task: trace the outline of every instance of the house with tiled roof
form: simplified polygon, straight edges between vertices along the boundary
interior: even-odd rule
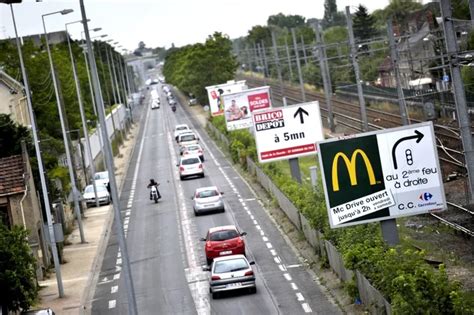
[[[11,119],[17,123],[23,126],[27,127],[31,124],[28,111],[26,98],[24,94],[24,86],[18,81],[14,78],[9,75],[4,71],[0,70],[0,114],[6,114],[10,115]]]
[[[45,240],[43,230],[43,218],[39,201],[32,174],[31,168],[25,148],[21,155],[16,155],[0,158],[0,221],[5,225],[10,228],[15,225],[24,226],[28,231],[28,242],[32,252],[37,261],[37,278],[42,280],[44,267],[49,265],[49,252]]]

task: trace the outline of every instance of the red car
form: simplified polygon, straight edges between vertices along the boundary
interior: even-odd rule
[[[222,226],[210,228],[207,234],[206,238],[202,238],[201,241],[206,241],[205,247],[206,259],[209,266],[214,258],[223,256],[240,254],[245,255],[245,243],[242,237],[248,234],[245,232],[240,233],[237,228],[233,225],[228,225],[226,226]]]

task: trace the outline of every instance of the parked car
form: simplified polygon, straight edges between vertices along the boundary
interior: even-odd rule
[[[191,106],[195,105],[197,104],[197,100],[196,98],[193,98],[189,99],[188,105]]]
[[[179,175],[181,180],[185,179],[186,177],[193,176],[198,176],[203,177],[205,176],[203,164],[200,159],[199,156],[195,155],[191,155],[191,156],[182,157],[177,165],[179,168]]]
[[[201,161],[205,161],[204,160],[203,148],[198,144],[187,144],[189,145],[185,145],[181,146],[180,150],[180,154],[184,156],[189,155],[197,155],[200,157]]]
[[[222,196],[224,192],[220,192],[216,186],[211,186],[207,187],[204,187],[196,189],[194,194],[191,198],[193,201],[193,209],[196,216],[202,213],[206,212],[217,211],[224,212],[225,210],[224,204]]]
[[[212,294],[212,298],[217,298],[220,293],[233,290],[241,290],[246,289],[253,293],[257,292],[256,280],[254,272],[251,266],[255,264],[253,261],[249,262],[244,255],[232,255],[230,256],[216,258],[210,267],[203,268],[204,271],[210,271],[209,283],[210,285],[210,293]]]
[[[96,172],[94,175],[94,179],[97,184],[100,184],[106,186],[104,187],[108,187],[109,183],[109,175],[108,171],[104,171],[100,172]]]
[[[192,144],[197,144],[199,141],[199,139],[197,135],[193,132],[185,132],[187,133],[183,133],[178,136],[178,140],[177,141],[180,146],[182,146]]]
[[[50,308],[43,308],[45,309],[40,309],[23,311],[19,314],[24,315],[55,315],[55,312]]]
[[[227,225],[225,226],[221,226],[210,228],[207,233],[206,237],[201,239],[201,241],[205,241],[205,248],[206,260],[209,265],[215,258],[230,255],[240,254],[245,256],[245,240],[241,237],[248,234],[245,232],[240,233],[235,225]]]
[[[108,191],[106,187],[102,185],[97,185],[97,183],[96,182],[97,196],[100,205],[106,204],[105,205],[111,204],[110,203],[110,196]],[[96,201],[94,189],[93,185],[88,185],[84,190],[83,196],[83,200],[86,202],[86,206],[89,207],[95,205],[96,205]]]
[[[174,132],[174,136],[175,140],[178,140],[178,135],[182,133],[191,131],[187,124],[179,124],[175,126]]]
[[[151,103],[151,109],[158,109],[160,108],[160,104],[159,100],[153,100]]]

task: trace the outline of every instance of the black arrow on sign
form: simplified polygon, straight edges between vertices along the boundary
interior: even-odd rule
[[[304,124],[304,118],[303,114],[306,114],[304,115],[309,116],[308,112],[303,109],[304,108],[299,107],[294,114],[294,118],[296,118],[297,115],[299,115],[301,125],[302,124]]]
[[[396,157],[396,149],[398,145],[402,142],[407,140],[416,139],[416,143],[418,143],[423,139],[424,135],[425,134],[423,134],[417,130],[415,130],[415,135],[411,136],[403,137],[396,141],[392,149],[392,157],[394,165],[394,169],[397,169],[398,167]]]

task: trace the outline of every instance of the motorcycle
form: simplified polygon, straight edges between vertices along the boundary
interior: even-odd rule
[[[161,196],[158,190],[157,185],[153,186],[151,186],[150,189],[151,189],[150,193],[151,195],[151,199],[154,200],[155,203],[158,203],[158,201],[161,197]]]
[[[176,107],[174,104],[172,107],[172,111],[175,112],[176,112]]]

